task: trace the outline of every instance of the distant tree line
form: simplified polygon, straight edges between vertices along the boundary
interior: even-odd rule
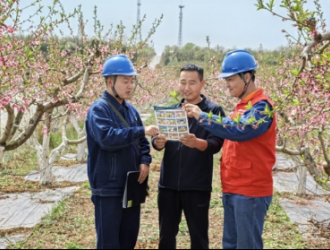
[[[53,37],[51,42],[47,39],[40,44],[40,49],[44,54],[45,57],[47,57],[49,50],[50,46],[54,46],[54,40],[58,40],[56,46],[59,47],[59,50],[69,55],[73,53],[79,53],[83,54],[83,51],[87,49],[97,49],[102,50],[102,48],[97,48],[102,45],[107,41],[99,42],[101,41],[97,39],[90,40],[87,44],[82,41],[79,37],[73,38],[75,37],[56,37],[57,39]],[[155,49],[147,45],[145,45],[140,47],[142,48],[135,50],[138,51],[133,56],[132,61],[135,62],[139,59],[146,61],[150,61],[156,54]],[[114,40],[107,44],[111,44],[108,49],[111,51],[117,50],[119,54],[125,54],[129,51],[132,51],[132,47],[126,46],[124,42]],[[18,38],[24,41],[30,41],[30,36],[18,35]],[[32,44],[30,48],[31,52],[35,50],[34,46]]]
[[[192,43],[187,43],[184,47],[180,48],[177,46],[167,46],[164,51],[162,55],[161,64],[163,66],[177,66],[184,63],[197,63],[208,67],[211,63],[221,65],[224,58],[227,53],[236,48],[228,49],[223,47],[219,45],[213,48],[207,47],[201,47]],[[278,58],[290,59],[294,58],[300,50],[298,48],[286,47],[282,47],[278,49],[272,50],[265,50],[261,44],[258,49],[244,48],[252,53],[256,58],[260,64],[274,65],[278,65],[279,62]]]

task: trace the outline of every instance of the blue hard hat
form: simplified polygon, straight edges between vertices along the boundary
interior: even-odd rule
[[[116,55],[109,57],[105,62],[102,74],[103,77],[114,76],[122,75],[127,76],[138,76],[131,61],[124,55]]]
[[[222,67],[222,72],[219,78],[226,78],[237,74],[246,72],[254,70],[258,68],[257,64],[255,59],[251,53],[245,50],[236,50],[228,53],[227,54],[223,62]]]

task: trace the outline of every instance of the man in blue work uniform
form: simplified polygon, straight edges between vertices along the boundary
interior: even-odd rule
[[[154,138],[153,145],[157,150],[165,150],[161,171],[161,175],[159,183],[159,194],[158,198],[160,233],[159,249],[176,249],[176,237],[179,231],[179,226],[183,211],[187,220],[191,241],[191,249],[209,249],[209,239],[208,235],[209,225],[209,208],[212,188],[213,168],[213,156],[221,150],[224,140],[212,134],[201,127],[195,119],[189,119],[190,134],[182,136],[179,141],[168,141],[164,135],[160,135]],[[180,95],[184,98],[181,102],[173,106],[174,109],[181,109],[184,105],[191,104],[196,105],[201,109],[207,113],[211,111],[216,114],[225,115],[221,107],[214,103],[208,100],[205,96],[201,94],[205,84],[203,68],[192,64],[188,64],[181,69],[179,88]]]
[[[143,183],[149,174],[149,166],[151,162],[150,149],[150,145],[145,136],[154,136],[158,134],[158,128],[155,126],[144,127],[138,113],[134,107],[124,100],[130,98],[134,88],[134,79],[137,74],[130,60],[125,55],[117,55],[109,58],[105,63],[102,75],[106,81],[106,90],[101,98],[93,104],[88,114],[86,122],[87,138],[89,154],[88,155],[88,175],[92,192],[92,200],[95,206],[95,220],[97,236],[97,249],[134,249],[138,237],[140,221],[140,206],[136,206],[125,210],[122,203],[124,190],[128,171],[141,171],[139,179],[139,183]]]

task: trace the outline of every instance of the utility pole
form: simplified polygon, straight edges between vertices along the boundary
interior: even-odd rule
[[[141,0],[138,0],[137,7],[138,5],[137,12],[137,26],[138,26],[141,20],[140,18],[142,17],[140,15],[141,11],[140,13],[141,5]]]
[[[179,34],[178,43],[178,47],[181,48],[182,44],[182,32],[183,16],[183,9],[185,6],[183,5],[181,5],[179,6],[180,10],[180,14],[179,21],[180,19],[179,28]]]
[[[137,3],[137,20],[136,27],[139,27],[140,26],[141,18],[141,0],[138,0]],[[139,35],[138,33],[140,41],[142,41],[142,35],[141,26],[139,30],[138,29],[139,33]],[[138,38],[138,37],[137,35],[136,38],[136,42]]]

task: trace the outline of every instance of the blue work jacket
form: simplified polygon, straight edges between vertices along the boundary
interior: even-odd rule
[[[150,165],[152,159],[150,155],[150,145],[145,135],[145,129],[141,120],[140,116],[135,108],[130,104],[124,101],[122,105],[106,91],[103,96],[92,105],[86,119],[86,125],[88,149],[88,175],[90,184],[92,191],[92,195],[109,197],[123,196],[128,171],[138,171],[140,164]],[[121,114],[130,126],[128,129],[106,101],[110,102]]]

